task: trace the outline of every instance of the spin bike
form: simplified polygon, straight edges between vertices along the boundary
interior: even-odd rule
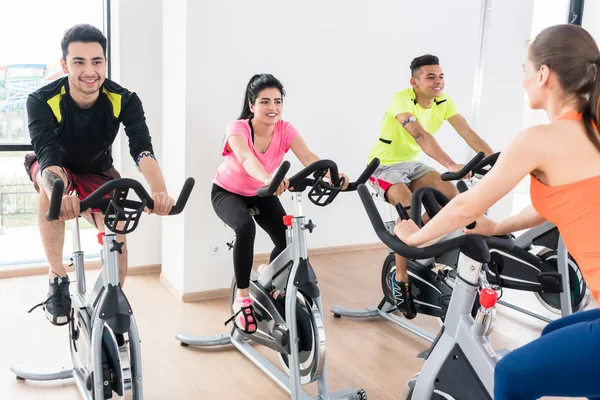
[[[583,309],[588,305],[591,297],[588,288],[576,263],[571,257],[567,257],[567,251],[556,227],[550,221],[539,226],[529,229],[517,238],[509,234],[505,238],[514,239],[515,245],[510,252],[497,249],[491,250],[491,262],[483,268],[487,279],[498,291],[504,288],[533,292],[538,300],[550,311],[565,316]],[[417,313],[439,317],[442,321],[447,311],[458,264],[459,253],[456,249],[429,259],[408,261],[408,274]],[[392,314],[396,309],[390,279],[391,274],[395,269],[395,254],[391,248],[390,253],[386,258],[382,267],[381,280],[384,297],[377,307],[371,307],[361,310],[353,310],[337,306],[330,308],[336,317],[370,318],[380,316],[389,320],[430,342],[434,341],[434,336],[417,326]],[[471,187],[488,172],[497,160],[499,152],[485,159],[484,153],[479,153],[460,170],[454,173],[445,173],[440,176],[445,181],[455,181],[463,178],[472,171]],[[422,203],[431,218],[444,206],[448,203],[448,199],[435,189],[421,188],[413,194],[410,208],[420,213]],[[549,318],[499,299],[498,303],[537,318],[546,322],[552,322]],[[469,187],[465,181],[459,180],[456,185],[460,192],[466,191]],[[389,232],[393,235],[394,221],[390,221],[385,224]],[[446,266],[436,272],[432,271],[438,264]],[[423,226],[420,217],[414,217],[418,226]],[[478,307],[477,301],[472,311],[474,316]],[[463,235],[459,230],[452,235]]]
[[[289,179],[291,192],[295,201],[296,214],[285,216],[283,222],[286,226],[287,248],[259,273],[253,271],[250,280],[249,295],[252,299],[258,327],[254,333],[247,334],[234,327],[230,334],[202,338],[183,331],[176,335],[182,346],[218,346],[232,344],[294,399],[317,399],[324,400],[335,399],[362,400],[368,398],[364,390],[347,389],[336,393],[329,393],[325,349],[325,334],[322,303],[316,275],[308,259],[306,231],[311,232],[316,227],[311,220],[306,221],[302,208],[302,192],[309,186],[308,199],[317,206],[327,206],[336,198],[345,183],[339,179],[337,166],[332,160],[320,160],[308,166]],[[285,160],[274,176],[270,185],[258,190],[257,195],[263,197],[273,195],[288,171],[290,164]],[[247,340],[265,346],[277,352],[285,374],[254,349]],[[379,160],[375,158],[355,182],[350,184],[345,192],[356,190],[358,184],[365,182],[378,166]],[[318,395],[311,398],[300,386],[318,381]],[[235,277],[231,286],[231,305],[234,301],[237,287]],[[323,179],[330,170],[332,186]]]
[[[55,372],[41,372],[28,368],[22,362],[12,365],[11,370],[19,380],[47,381],[73,378],[82,397],[86,399],[110,399],[113,395],[124,396],[131,390],[134,400],[143,400],[140,342],[139,334],[132,309],[119,283],[118,254],[122,252],[123,242],[118,242],[116,234],[128,234],[135,230],[145,208],[153,209],[153,199],[137,180],[122,178],[105,183],[80,203],[81,211],[94,208],[99,209],[104,215],[105,232],[98,234],[98,240],[103,247],[101,253],[101,272],[92,291],[88,293],[86,287],[83,252],[80,245],[78,218],[72,219],[73,237],[73,259],[78,292],[72,295],[71,319],[69,323],[69,337],[72,367]],[[46,214],[47,221],[59,220],[64,183],[57,179],[53,184],[49,210]],[[187,178],[176,204],[169,215],[176,215],[182,212],[194,185],[194,178]],[[134,190],[141,201],[126,199],[130,189]]]
[[[452,250],[435,256],[420,258],[409,258],[407,268],[413,301],[418,314],[433,316],[443,321],[447,311],[452,293],[453,282],[456,275],[454,268],[435,269],[438,264],[446,265],[455,263],[457,253]],[[378,306],[355,310],[335,305],[330,309],[336,319],[342,316],[361,319],[377,317],[382,317],[405,329],[430,343],[434,341],[435,336],[414,324],[393,314],[397,309],[395,303],[390,278],[396,267],[394,250],[390,246],[390,251],[382,266],[381,279],[382,290],[384,295]],[[410,207],[412,214],[419,213],[414,219],[421,227],[421,203],[429,215],[435,215],[439,209],[439,203],[446,204],[447,200],[440,192],[434,191],[430,192],[421,188],[413,193]],[[483,159],[484,154],[482,153],[465,165],[463,169],[468,171]],[[391,220],[385,223],[385,227],[392,236],[396,220]],[[395,209],[402,215],[406,210],[398,204]],[[463,234],[459,231],[452,234],[456,237]],[[474,307],[474,314],[478,308]],[[376,193],[371,196],[377,197]]]
[[[447,235],[435,244],[421,248],[408,247],[387,230],[366,186],[360,185],[358,191],[363,205],[378,237],[395,252],[408,259],[423,259],[434,258],[457,250],[459,254],[457,273],[451,297],[442,328],[433,342],[421,372],[414,375],[404,387],[401,399],[433,399],[437,400],[472,399],[492,399],[494,370],[500,358],[491,345],[487,336],[493,325],[493,311],[497,298],[497,293],[489,287],[482,272],[482,265],[490,261],[490,250],[512,251],[515,243],[509,239],[476,235],[464,235],[455,237],[451,234]],[[472,312],[478,296],[480,304],[473,318]],[[416,223],[416,211],[410,214]],[[434,189],[422,188],[432,193]],[[409,217],[404,213],[403,218]]]
[[[591,294],[575,260],[568,253],[557,227],[549,221],[525,231],[517,237],[512,234],[505,236],[514,240],[516,246],[509,252],[496,249],[491,250],[491,259],[485,270],[487,280],[498,289],[511,289],[532,292],[541,304],[549,311],[563,317],[585,309],[591,300]],[[462,180],[457,183],[458,190],[463,192],[477,184],[494,165],[500,153],[496,153],[478,162],[471,170],[464,169],[455,173],[442,174],[442,180],[450,181],[462,179],[471,171],[473,176],[468,180],[469,185]],[[497,303],[549,323],[551,319],[518,306],[499,299]],[[456,267],[456,262],[447,264]]]

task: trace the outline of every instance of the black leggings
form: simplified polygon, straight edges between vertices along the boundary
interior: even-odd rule
[[[213,183],[211,194],[211,199],[214,210],[220,219],[235,231],[236,237],[233,252],[234,271],[238,289],[245,289],[249,287],[250,276],[252,269],[254,250],[254,243],[256,231],[255,225],[247,208],[253,206],[260,211],[259,215],[254,216],[255,220],[270,237],[275,246],[270,257],[270,261],[276,258],[286,247],[286,228],[283,222],[283,218],[286,214],[282,205],[276,196],[260,197],[256,196],[248,197],[232,193]]]

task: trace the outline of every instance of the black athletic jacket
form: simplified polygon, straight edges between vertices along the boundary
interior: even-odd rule
[[[141,101],[136,94],[107,79],[103,83],[97,101],[89,109],[81,109],[74,102],[69,93],[68,77],[63,77],[41,88],[29,95],[26,103],[29,122],[29,131],[32,144],[42,170],[49,166],[63,166],[76,173],[101,173],[112,167],[113,161],[111,151],[111,146],[115,139],[122,121],[129,140],[130,154],[135,159],[143,151],[153,152],[151,141]]]

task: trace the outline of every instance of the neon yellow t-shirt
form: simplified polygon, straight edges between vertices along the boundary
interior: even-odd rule
[[[458,110],[450,96],[444,94],[435,100],[431,108],[425,110],[417,102],[413,87],[396,93],[392,97],[384,116],[380,132],[380,137],[370,151],[368,163],[375,157],[379,158],[382,165],[393,165],[400,162],[417,161],[422,150],[415,140],[396,118],[397,114],[411,113],[419,122],[428,133],[433,134],[438,131],[444,121],[457,114]]]

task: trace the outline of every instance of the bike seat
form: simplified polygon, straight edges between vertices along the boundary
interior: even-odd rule
[[[255,216],[260,214],[260,213],[259,209],[253,206],[252,207],[248,207],[248,210],[251,216]]]
[[[414,260],[418,265],[428,269],[432,269],[435,265],[436,259],[441,259],[442,264],[450,265],[454,265],[446,261],[443,257],[433,257],[431,258]],[[442,237],[441,240],[447,240],[463,235],[460,231],[456,231],[447,234]],[[453,251],[446,254],[451,257],[458,257],[457,251]],[[452,254],[456,253],[455,256]]]
[[[419,266],[428,269],[432,269],[435,265],[435,258],[429,258],[425,259],[422,259],[414,260]]]

